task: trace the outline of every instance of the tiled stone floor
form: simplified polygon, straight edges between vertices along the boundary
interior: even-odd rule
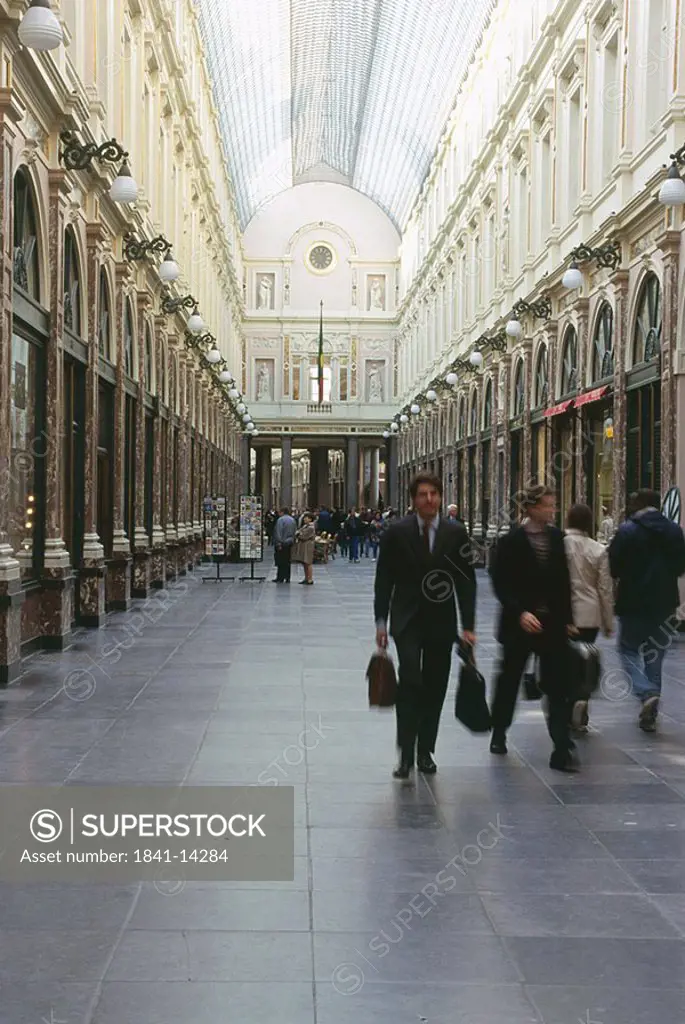
[[[409,787],[393,783],[394,735],[392,716],[367,709],[364,670],[372,647],[372,564],[337,562],[316,569],[316,587],[201,583],[195,575],[170,594],[167,611],[114,615],[102,632],[81,634],[71,651],[31,658],[20,684],[0,693],[0,782],[101,783],[125,782],[256,783],[272,777],[296,787],[296,869],[294,883],[189,884],[174,896],[160,894],[152,885],[0,887],[0,1020],[5,1024],[197,1024],[238,1021],[248,1024],[586,1024],[683,1024],[685,1014],[685,648],[676,643],[668,657],[661,732],[649,737],[636,730],[634,702],[623,695],[611,645],[606,645],[607,695],[593,704],[594,731],[582,744],[583,774],[558,777],[547,768],[549,745],[538,704],[521,704],[507,760],[491,758],[485,739],[471,737],[453,720],[450,693],[436,755],[440,774]],[[480,579],[479,663],[489,677],[496,650],[493,637],[494,604],[486,577]]]

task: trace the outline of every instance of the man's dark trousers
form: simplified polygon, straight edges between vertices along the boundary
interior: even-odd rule
[[[540,688],[548,699],[548,730],[556,751],[569,752],[569,726],[571,717],[573,692],[568,679],[569,656],[566,637],[557,630],[543,630],[543,634],[528,634],[520,629],[504,641],[492,710],[492,731],[507,731],[512,724],[520,682],[529,656],[533,653],[538,655],[540,666]]]
[[[291,576],[291,561],[292,545],[284,545],[276,548],[274,556],[277,569],[277,574],[276,578],[277,582],[290,582]]]
[[[435,749],[440,718],[446,694],[450,672],[453,642],[446,643],[444,637],[435,637],[425,616],[412,621],[402,633],[394,638],[399,659],[398,688],[396,709],[397,723],[397,743],[404,761],[414,763],[416,757],[432,754]]]

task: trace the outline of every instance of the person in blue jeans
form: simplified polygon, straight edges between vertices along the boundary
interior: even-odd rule
[[[349,561],[357,563],[360,559],[360,545],[361,539],[364,533],[364,525],[356,508],[352,508],[346,522],[346,530],[349,542]]]
[[[641,704],[638,723],[644,732],[655,732],[662,687],[662,667],[664,656],[677,631],[678,621],[675,612],[679,605],[678,579],[685,573],[685,539],[682,528],[660,513],[660,496],[652,490],[639,490],[631,499],[631,514],[618,530],[609,546],[609,564],[612,577],[617,580],[616,613],[620,623],[618,643],[621,662],[631,682],[633,692]]]

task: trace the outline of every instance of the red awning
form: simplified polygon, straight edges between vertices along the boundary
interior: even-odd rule
[[[606,385],[588,392],[575,399],[575,407],[577,408],[600,399],[606,394],[610,386]]]
[[[562,403],[556,406],[546,409],[543,414],[544,417],[550,417],[564,413],[573,405],[573,399],[562,402]]]

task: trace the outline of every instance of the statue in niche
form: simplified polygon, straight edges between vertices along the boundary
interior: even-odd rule
[[[271,380],[269,370],[266,363],[262,363],[258,373],[257,386],[257,392],[256,397],[258,401],[271,400]]]
[[[381,276],[373,276],[369,278],[369,302],[368,306],[369,310],[374,310],[385,311],[385,279]]]
[[[271,310],[273,307],[273,275],[267,274],[263,274],[259,276],[257,295],[257,309]]]
[[[377,366],[372,366],[369,368],[368,381],[368,398],[369,402],[383,402],[383,383],[380,368]]]

